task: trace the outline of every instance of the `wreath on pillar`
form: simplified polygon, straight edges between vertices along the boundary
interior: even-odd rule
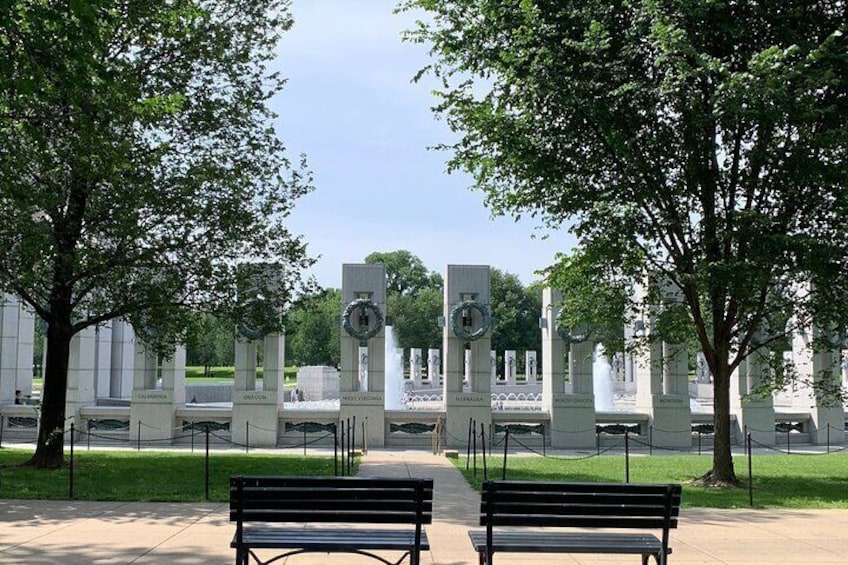
[[[362,341],[366,341],[371,338],[377,335],[382,328],[384,323],[383,314],[377,305],[369,299],[356,299],[348,304],[343,311],[342,320],[343,328],[347,334]],[[359,311],[362,316],[367,312],[371,312],[374,317],[374,324],[370,323],[363,329],[351,323],[351,316],[355,311]]]
[[[491,317],[488,308],[484,305],[476,301],[464,301],[455,305],[450,312],[451,327],[455,336],[465,341],[474,341],[483,337],[489,329],[491,325]],[[476,310],[480,315],[482,319],[482,324],[475,330],[469,331],[463,324],[464,313],[470,310]]]
[[[562,318],[562,309],[557,316],[555,328],[557,335],[567,343],[583,343],[589,339],[591,335],[591,328],[587,325],[583,324],[573,327],[567,327]]]

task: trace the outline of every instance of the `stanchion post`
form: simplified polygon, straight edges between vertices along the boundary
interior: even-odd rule
[[[544,424],[541,425],[542,445],[542,451],[543,457],[546,457],[546,439],[545,428]]]
[[[355,414],[352,418],[352,425],[350,442],[351,446],[351,452],[355,454],[355,446],[356,424],[356,416]]]
[[[352,454],[351,431],[351,420],[347,418],[346,422],[347,430],[347,466],[347,476],[351,475],[352,467]]]
[[[786,434],[787,436],[787,454],[791,454],[791,436],[790,438],[791,430],[791,426],[789,426],[788,425]]]
[[[205,500],[208,502],[210,498],[209,494],[210,484],[210,467],[209,463],[210,449],[210,432],[209,425],[205,425],[205,459],[204,463],[205,479]]]
[[[702,433],[700,429],[697,431],[698,445],[698,455],[702,455],[701,443],[702,437]]]
[[[141,429],[142,423],[143,422],[139,421],[137,427],[137,451],[140,451],[141,447]]]
[[[476,480],[477,466],[477,443],[476,426],[477,425],[473,426],[474,432],[472,435],[473,449],[473,476]]]
[[[649,455],[653,455],[653,424],[649,425],[649,436],[648,440],[649,444]]]
[[[74,437],[75,427],[73,421],[70,425],[70,443],[69,466],[69,499],[74,499]]]
[[[474,422],[473,418],[469,418],[468,431],[467,437],[466,456],[466,470],[470,470],[471,446]]]
[[[826,451],[829,455],[830,451],[830,425],[828,422],[826,430]]]
[[[4,434],[5,416],[0,415],[0,448],[2,448],[3,436]]]
[[[194,422],[192,422],[191,427],[191,453],[195,452],[194,451],[195,437],[196,430],[196,426]]]
[[[346,476],[346,462],[345,453],[346,449],[345,438],[345,428],[343,419],[340,423],[341,432],[340,437],[341,441],[340,442],[341,454],[340,452],[341,468],[341,476]]]
[[[91,437],[90,429],[90,425],[87,425],[88,429],[87,434],[87,450],[90,451]]]
[[[505,427],[506,430],[504,442],[504,454],[503,461],[502,480],[506,480],[507,466],[507,459],[509,436],[509,431],[510,429],[508,424]]]
[[[307,428],[305,423],[302,423],[303,439],[303,452],[304,458],[307,454]]]
[[[748,481],[749,501],[749,505],[753,507],[753,490],[752,467],[752,444],[751,435],[749,431],[746,435],[747,450],[748,460]]]
[[[483,476],[484,480],[487,480],[487,464],[486,455],[485,432],[485,424],[481,422],[481,443],[482,449],[483,471]]]
[[[600,432],[596,425],[596,453],[599,457],[600,455]]]
[[[629,449],[629,431],[625,430],[624,438],[625,440],[625,482],[628,483],[630,482],[630,472]]]
[[[250,424],[248,420],[246,423],[245,450],[245,454],[249,453],[250,437],[249,433],[250,429]]]
[[[333,431],[334,443],[334,476],[338,476],[338,426],[334,425]]]

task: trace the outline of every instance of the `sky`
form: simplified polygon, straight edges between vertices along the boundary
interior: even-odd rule
[[[487,264],[514,274],[526,284],[541,278],[534,273],[552,263],[557,252],[569,252],[575,239],[563,231],[540,231],[538,223],[506,217],[492,218],[481,191],[471,190],[472,180],[467,174],[446,174],[447,153],[427,148],[457,137],[429,110],[436,101],[430,85],[410,80],[429,60],[426,47],[402,42],[400,32],[411,27],[416,15],[391,13],[398,0],[292,0],[293,29],[283,35],[274,66],[288,81],[285,89],[272,100],[271,108],[279,115],[275,127],[293,156],[304,152],[314,176],[315,192],[299,199],[287,225],[293,233],[304,235],[310,255],[320,257],[310,274],[324,287],[340,287],[343,263],[361,263],[369,253],[405,249],[421,258],[428,269],[443,273],[447,264]]]

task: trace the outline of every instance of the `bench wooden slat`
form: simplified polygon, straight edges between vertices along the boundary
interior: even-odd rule
[[[485,481],[481,495],[480,525],[485,526],[486,531],[469,531],[470,538],[483,563],[491,565],[495,552],[582,553],[617,553],[640,554],[644,560],[651,556],[664,565],[671,551],[668,545],[669,529],[677,527],[682,491],[681,485],[659,485],[604,483],[583,483],[515,481]],[[493,530],[497,527],[576,528],[659,530],[661,538],[651,533],[542,531],[538,530]]]
[[[623,534],[544,532],[516,532],[498,532],[492,549],[497,552],[546,553],[552,552],[561,553],[589,553],[634,554],[655,553],[662,548],[661,542],[656,536],[645,534]],[[476,551],[486,551],[486,531],[470,531],[469,535]]]
[[[335,551],[364,550],[407,550],[415,545],[415,532],[410,530],[368,529],[357,529],[347,530],[306,528],[296,529],[287,529],[268,527],[246,527],[243,534],[243,542],[254,548],[277,548],[281,546],[296,549],[308,549],[333,547]],[[421,550],[429,550],[429,541],[422,531]],[[230,546],[235,548],[235,538]]]
[[[413,565],[420,563],[420,551],[430,546],[422,526],[432,522],[433,479],[396,479],[344,477],[297,477],[237,476],[230,479],[230,519],[236,522],[236,532],[230,546],[236,550],[236,562],[246,564],[251,556],[250,549],[273,549],[288,550],[273,559],[303,551],[326,552],[361,552],[380,560],[371,550],[400,550],[408,554]],[[404,529],[372,529],[357,527],[356,524],[384,524],[409,525]],[[295,524],[314,523],[335,523],[333,527],[305,528]]]

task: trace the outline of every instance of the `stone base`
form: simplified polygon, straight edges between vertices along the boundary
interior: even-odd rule
[[[833,408],[814,408],[811,412],[810,426],[809,435],[811,443],[818,445],[825,445],[844,444],[846,436],[845,429],[845,413],[841,407]]]
[[[488,434],[491,422],[491,394],[475,392],[455,392],[447,394],[445,399],[446,417],[445,427],[446,435],[445,445],[455,448],[467,447],[468,437],[469,421],[473,419],[476,423],[475,434],[479,435],[482,424]]]
[[[171,440],[177,434],[176,425],[176,410],[178,406],[174,404],[172,391],[162,390],[133,390],[130,412],[130,428],[129,435],[132,440],[149,441],[156,441]]]
[[[691,430],[692,418],[688,395],[653,395],[652,402],[650,424],[652,428],[652,444],[658,447],[676,449],[691,449],[692,443],[692,435]]]
[[[736,436],[744,441],[746,428],[751,435],[752,441],[758,444],[772,446],[776,445],[775,422],[775,412],[772,402],[763,403],[749,402],[743,399],[742,406],[731,406],[731,413],[736,415]]]
[[[594,448],[596,443],[596,435],[595,431],[596,417],[593,394],[555,394],[548,407],[550,419],[550,428],[549,433],[551,447],[561,449]]]
[[[348,443],[347,432],[347,422],[350,421],[351,426],[356,425],[354,433],[356,447],[365,445],[369,448],[380,448],[385,446],[385,392],[343,392],[340,396],[340,405],[339,416],[341,425],[345,427],[345,442]],[[366,437],[363,437],[363,422],[364,424]],[[338,436],[341,438],[341,429]]]
[[[233,442],[251,447],[273,447],[277,445],[279,421],[279,408],[277,391],[233,391],[232,417],[230,431]]]

